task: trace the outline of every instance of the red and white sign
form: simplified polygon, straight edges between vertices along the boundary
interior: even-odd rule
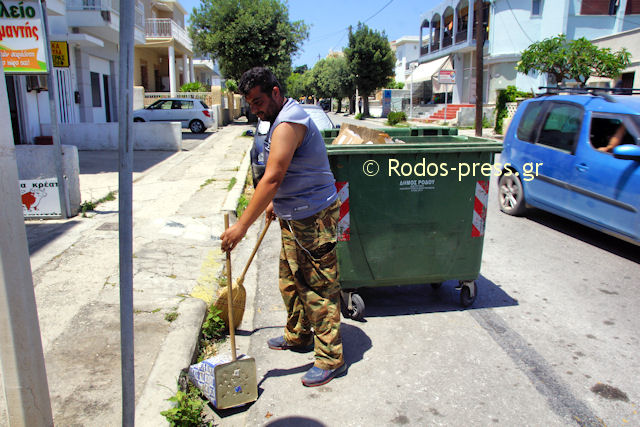
[[[454,70],[440,70],[438,76],[438,82],[441,84],[455,84],[456,80],[456,74]]]
[[[45,179],[27,180],[20,180],[19,182],[22,205],[23,205],[23,215],[25,218],[38,217],[43,217],[62,216],[61,211],[57,178],[43,178]]]
[[[338,241],[350,241],[350,225],[349,202],[349,186],[348,182],[337,182],[335,183],[338,194],[338,198],[342,201],[337,228],[338,235],[337,238]]]
[[[473,216],[472,223],[472,237],[480,237],[484,235],[487,211],[487,207],[489,186],[489,181],[478,181],[476,184]]]

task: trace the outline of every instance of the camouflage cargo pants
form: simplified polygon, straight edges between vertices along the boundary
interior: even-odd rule
[[[280,220],[282,239],[279,273],[279,286],[287,311],[287,322],[284,336],[289,343],[297,345],[309,345],[313,339],[315,350],[315,366],[322,369],[334,369],[343,364],[342,343],[340,333],[340,288],[337,278],[336,238],[340,204],[338,201],[314,215],[305,219],[288,221]]]

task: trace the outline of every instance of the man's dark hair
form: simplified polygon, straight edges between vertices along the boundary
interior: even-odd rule
[[[241,94],[246,96],[250,90],[257,86],[260,86],[262,92],[268,95],[272,94],[273,87],[277,87],[282,91],[282,87],[273,73],[267,67],[254,67],[244,73],[241,77],[238,87]]]

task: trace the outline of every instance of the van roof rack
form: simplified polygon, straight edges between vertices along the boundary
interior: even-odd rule
[[[589,94],[595,96],[599,96],[610,102],[617,102],[611,95],[613,94],[618,95],[625,95],[640,94],[640,89],[636,88],[617,88],[595,87],[591,86],[577,87],[551,86],[540,86],[539,89],[544,89],[547,91],[537,96],[542,96],[557,95],[562,93],[575,94]]]

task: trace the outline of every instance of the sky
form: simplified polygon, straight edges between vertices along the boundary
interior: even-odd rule
[[[330,50],[341,51],[348,43],[348,28],[351,24],[355,29],[359,21],[364,23],[372,29],[382,32],[384,30],[389,41],[395,40],[403,36],[419,36],[420,22],[420,16],[439,4],[442,0],[288,0],[290,21],[303,20],[309,27],[309,37],[303,44],[301,49],[293,59],[293,66],[306,65],[310,68],[321,58],[326,57]],[[189,13],[201,2],[198,0],[178,0]]]

